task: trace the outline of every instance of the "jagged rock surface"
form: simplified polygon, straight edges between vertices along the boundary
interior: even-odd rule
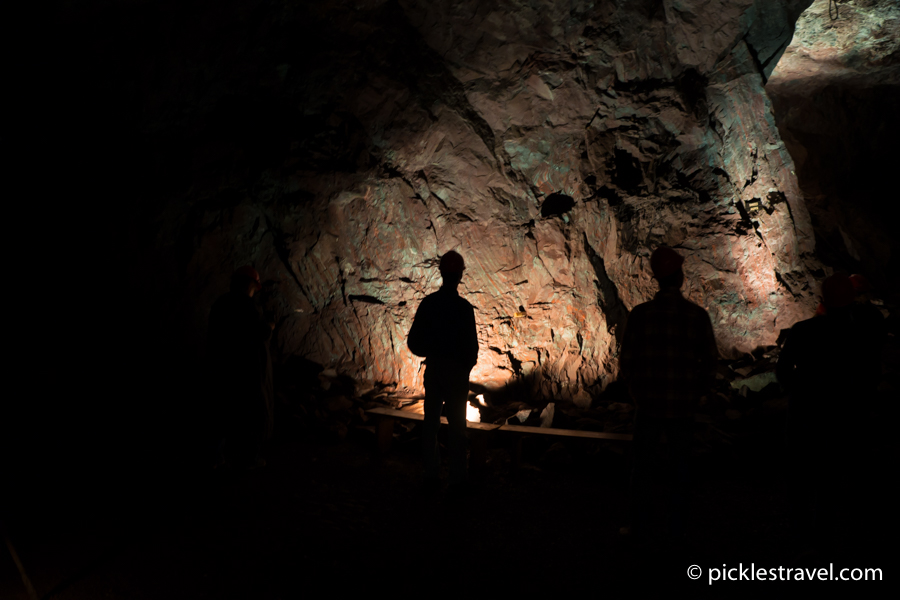
[[[797,175],[819,239],[818,254],[828,265],[852,272],[864,272],[880,289],[896,292],[900,274],[900,236],[896,235],[897,207],[894,174],[900,155],[895,147],[900,134],[900,4],[891,0],[850,0],[829,8],[829,0],[816,0],[800,17],[793,40],[766,85],[781,134],[795,161]]]
[[[188,32],[169,31],[165,47],[179,50],[145,58],[145,131],[159,173],[180,173],[158,184],[155,237],[144,254],[148,263],[164,258],[182,274],[167,286],[180,289],[188,345],[201,351],[209,306],[226,288],[232,268],[252,262],[266,280],[262,301],[277,319],[276,340],[279,360],[298,355],[357,380],[359,391],[381,385],[404,395],[421,391],[421,361],[406,350],[406,335],[420,299],[438,287],[437,258],[451,248],[468,261],[461,292],[475,307],[482,350],[472,380],[492,388],[518,381],[540,396],[587,402],[617,376],[618,340],[630,309],[654,295],[648,256],[658,244],[674,245],[686,256],[686,295],[709,310],[722,354],[733,355],[775,342],[779,332],[814,309],[814,236],[788,155],[774,123],[763,80],[788,42],[795,17],[809,2],[755,2],[744,0],[614,2],[359,0],[340,2],[219,4],[195,17],[208,43],[196,44]]]

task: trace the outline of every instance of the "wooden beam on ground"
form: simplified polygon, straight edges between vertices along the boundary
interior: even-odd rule
[[[526,435],[544,435],[571,438],[591,439],[629,442],[633,440],[633,435],[591,431],[535,427],[534,426],[512,425],[507,424],[500,427],[499,431],[518,434],[515,443],[511,458],[513,471],[517,471],[521,465],[521,461],[523,440]]]
[[[396,409],[384,408],[377,408],[366,411],[368,413],[382,417],[393,418],[402,418],[423,421],[425,416],[423,414]],[[502,425],[467,421],[467,428],[484,431],[490,431],[498,429]],[[441,416],[441,424],[448,424],[447,417]]]
[[[483,478],[486,468],[486,457],[488,445],[488,432],[498,429],[501,425],[466,421],[467,429],[473,430],[470,436],[470,474],[475,480]],[[370,414],[375,415],[377,419],[376,432],[377,446],[380,453],[387,453],[393,437],[394,419],[406,419],[424,421],[424,415],[419,413],[388,408],[376,408],[366,411]],[[447,418],[442,416],[441,423],[448,424]]]
[[[471,454],[470,458],[472,475],[480,478],[485,470],[486,457],[488,445],[488,432],[499,431],[517,434],[512,460],[513,470],[517,470],[521,461],[522,440],[525,435],[544,435],[571,438],[592,439],[622,442],[629,442],[633,440],[633,434],[627,434],[538,427],[521,425],[477,423],[467,421],[467,428],[473,430],[470,446]],[[395,419],[424,420],[424,415],[416,412],[387,408],[376,408],[366,411],[378,418],[377,433],[378,450],[383,453],[388,450],[393,436],[393,423]],[[440,422],[447,425],[447,418],[442,416]]]
[[[632,441],[634,435],[591,431],[585,430],[575,430],[514,425],[507,424],[499,427],[500,431],[512,432],[524,434],[547,435],[578,438],[601,439],[619,441]]]

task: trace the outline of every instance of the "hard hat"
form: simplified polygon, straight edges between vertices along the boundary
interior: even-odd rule
[[[662,246],[656,249],[652,254],[650,260],[651,268],[656,279],[664,278],[673,275],[681,269],[684,260],[685,259],[671,248]]]
[[[840,308],[845,307],[853,303],[856,293],[849,277],[844,273],[836,273],[825,279],[822,285],[822,290],[823,302],[827,309]]]
[[[243,277],[255,281],[261,288],[261,282],[259,273],[251,266],[247,265],[236,270],[232,276],[232,278]]]
[[[451,250],[443,255],[440,260],[439,269],[442,273],[462,273],[465,269],[465,264],[461,255],[456,252]]]

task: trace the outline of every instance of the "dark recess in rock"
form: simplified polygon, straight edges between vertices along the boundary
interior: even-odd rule
[[[623,201],[622,198],[616,190],[602,185],[597,191],[598,196],[606,200],[609,205],[613,207],[621,205]]]
[[[695,69],[688,69],[676,80],[676,87],[680,93],[684,101],[685,108],[693,114],[701,122],[707,120],[708,110],[706,99],[706,89],[709,80]]]
[[[616,342],[621,343],[628,312],[622,303],[615,285],[609,278],[602,258],[589,243],[585,235],[583,241],[585,251],[597,277],[596,284],[604,310],[608,317],[608,330],[615,331]]]
[[[542,218],[546,218],[554,216],[561,216],[569,211],[575,206],[575,202],[573,198],[564,194],[558,193],[551,193],[544,201],[541,206],[541,214]]]
[[[614,153],[613,158],[613,182],[619,187],[628,191],[636,191],[643,180],[643,174],[639,160],[627,151],[617,148]]]

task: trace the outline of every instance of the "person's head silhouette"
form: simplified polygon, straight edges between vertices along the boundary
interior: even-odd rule
[[[683,258],[671,248],[662,246],[656,249],[651,256],[651,270],[661,289],[673,288],[680,289],[684,280],[684,275],[682,270]]]
[[[451,250],[443,255],[440,261],[439,268],[443,281],[442,287],[449,287],[456,288],[461,281],[465,265],[464,261],[461,255],[456,252]]]

